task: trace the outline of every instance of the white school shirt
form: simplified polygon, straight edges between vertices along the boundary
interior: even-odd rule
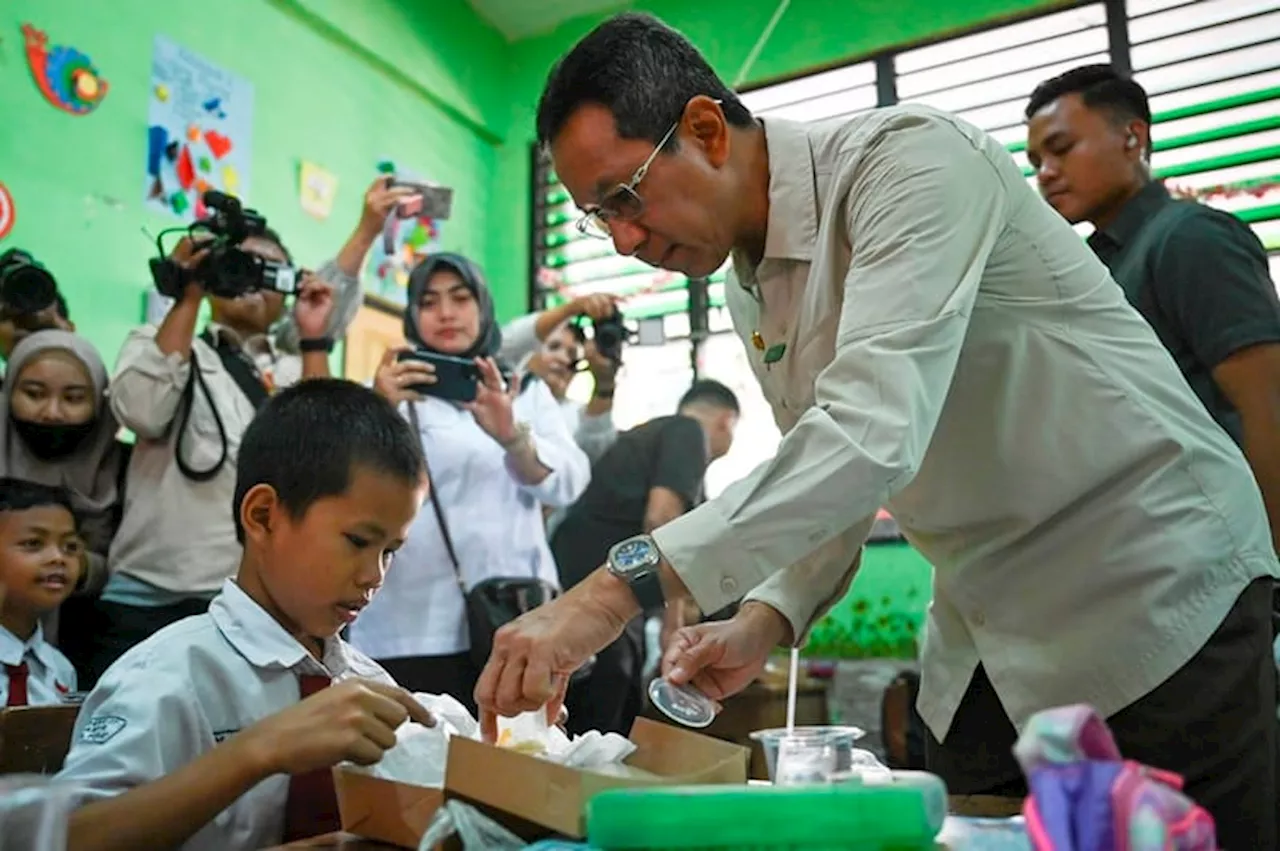
[[[1019,729],[1036,710],[1077,702],[1091,703],[1105,718],[1153,690],[1202,648],[1251,579],[1280,574],[1259,490],[1240,450],[1206,412],[1157,338],[1086,244],[1028,185],[1005,149],[987,134],[947,113],[912,104],[810,125],[766,118],[770,204],[762,263],[736,253],[724,293],[735,327],[783,435],[775,455],[715,498],[656,531],[656,543],[706,612],[750,592],[785,615],[801,637],[816,615],[843,593],[878,507],[887,505],[911,543],[936,567],[921,662],[920,713],[935,735],[944,738],[977,664],[982,663],[1007,713]],[[757,330],[767,346],[786,344],[785,353],[771,367],[751,340]]]
[[[529,425],[538,457],[551,473],[538,485],[523,484],[508,464],[506,452],[476,424],[470,413],[446,401],[431,398],[415,403],[431,484],[446,521],[460,563],[462,579],[469,589],[487,578],[540,578],[559,587],[558,573],[549,549],[542,518],[542,505],[559,507],[571,504],[585,490],[590,474],[588,459],[574,441],[557,404],[544,382],[535,382],[516,397],[513,406],[516,419]],[[350,628],[350,642],[375,659],[458,654],[469,649],[463,596],[434,511],[428,500],[418,512],[404,545],[395,555],[382,588]]]
[[[133,648],[110,667],[83,703],[64,766],[57,779],[75,786],[80,804],[118,795],[174,772],[245,728],[300,701],[300,675],[327,675],[338,681],[357,677],[393,685],[393,680],[380,666],[337,638],[326,640],[322,665],[272,617],[230,579],[205,614],[189,617],[165,628]],[[282,842],[289,776],[272,776],[255,786],[181,845],[182,851],[256,851]]]
[[[76,672],[69,660],[56,648],[45,640],[42,626],[38,623],[35,631],[28,640],[24,641],[0,625],[0,708],[5,707],[9,696],[9,677],[4,665],[15,666],[24,662],[28,665],[27,689],[29,706],[34,706],[62,704],[64,696],[77,690]]]

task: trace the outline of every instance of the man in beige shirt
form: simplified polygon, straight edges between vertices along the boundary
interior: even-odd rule
[[[619,634],[658,575],[666,601],[690,596],[706,612],[746,594],[740,613],[728,623],[684,629],[668,652],[667,674],[722,697],[747,685],[774,644],[801,642],[813,621],[849,584],[877,508],[887,504],[911,541],[937,568],[924,646],[920,711],[931,731],[930,763],[956,793],[1026,791],[1008,749],[1030,714],[1047,707],[1087,701],[1107,717],[1126,756],[1185,774],[1188,790],[1216,815],[1224,848],[1275,847],[1275,670],[1271,660],[1270,582],[1279,572],[1261,499],[1241,453],[1204,411],[1162,346],[1081,240],[1029,187],[1005,150],[987,135],[947,114],[910,105],[817,125],[755,120],[683,37],[647,16],[621,15],[588,34],[553,70],[539,107],[539,137],[550,144],[557,173],[586,215],[582,228],[607,232],[619,252],[692,276],[709,274],[733,254],[725,300],[784,436],[775,457],[707,503],[638,541],[560,599],[503,628],[476,692],[483,721],[557,701],[568,672]]]

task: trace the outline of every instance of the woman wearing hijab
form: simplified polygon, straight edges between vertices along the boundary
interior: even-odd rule
[[[81,609],[106,581],[106,555],[119,520],[121,507],[118,487],[127,458],[126,448],[115,439],[119,428],[107,403],[107,371],[97,351],[85,338],[63,330],[42,330],[25,337],[13,350],[0,400],[0,475],[66,488],[71,494],[80,532],[85,544],[85,566],[80,593],[63,604],[56,642],[80,671],[93,638],[77,627],[90,621]]]
[[[404,546],[396,553],[382,589],[350,628],[350,640],[356,647],[378,660],[400,684],[414,691],[452,695],[474,711],[472,694],[479,671],[469,658],[470,645],[463,590],[493,578],[536,578],[557,586],[557,572],[545,537],[541,506],[569,506],[587,486],[589,461],[576,444],[550,391],[540,381],[518,396],[495,360],[502,343],[491,296],[476,265],[461,255],[443,253],[426,256],[410,275],[403,331],[412,349],[474,360],[481,375],[475,402],[460,404],[413,392],[411,386],[435,383],[430,364],[396,361],[397,350],[388,351],[375,377],[375,389],[398,406],[420,433],[436,504],[420,510]]]

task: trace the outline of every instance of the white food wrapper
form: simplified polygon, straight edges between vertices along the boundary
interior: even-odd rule
[[[626,738],[614,733],[603,734],[593,730],[572,738],[556,726],[548,724],[545,709],[499,720],[499,746],[520,750],[550,761],[573,767],[590,768],[622,762],[636,750],[636,746]]]
[[[458,735],[477,740],[481,737],[478,723],[461,703],[451,696],[417,693],[413,696],[431,713],[436,722],[435,727],[425,727],[413,722],[405,722],[397,731],[397,743],[373,766],[357,769],[376,777],[412,785],[439,788],[444,784],[449,738]],[[588,769],[622,762],[636,750],[636,746],[624,737],[613,733],[603,734],[593,731],[571,739],[558,727],[547,724],[545,710],[499,720],[499,746],[518,750],[569,766]]]
[[[413,696],[430,712],[435,720],[435,726],[428,727],[412,722],[405,722],[397,731],[397,744],[384,754],[380,762],[360,770],[377,777],[411,785],[439,788],[443,787],[449,738],[455,735],[462,735],[469,738],[479,738],[479,725],[462,704],[451,696],[417,693]]]

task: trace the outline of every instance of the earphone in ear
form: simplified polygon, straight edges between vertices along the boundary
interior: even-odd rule
[[[1135,134],[1130,133],[1127,138],[1125,144],[1125,149],[1131,149],[1137,146],[1138,140]]]

